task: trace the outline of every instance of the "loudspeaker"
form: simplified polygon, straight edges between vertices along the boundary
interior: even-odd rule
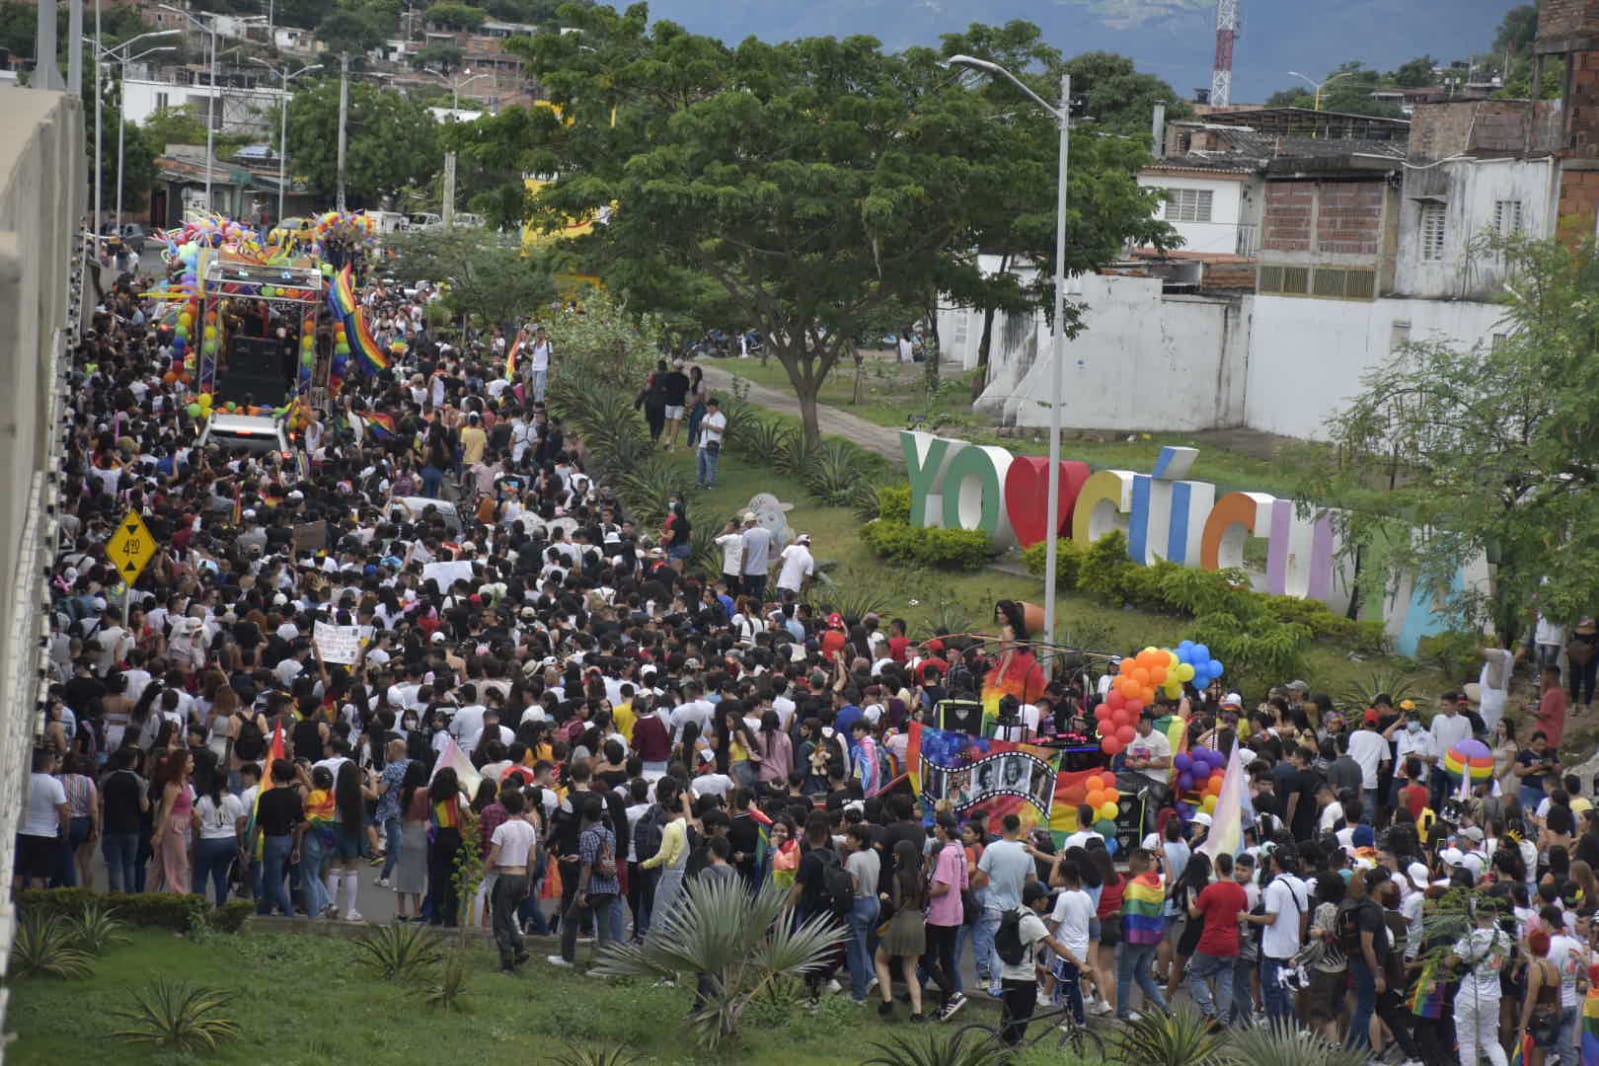
[[[983,712],[981,703],[976,701],[951,699],[942,701],[937,705],[935,716],[939,729],[964,733],[974,736],[981,735]]]

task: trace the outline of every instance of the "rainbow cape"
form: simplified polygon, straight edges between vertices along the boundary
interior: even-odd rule
[[[362,363],[375,372],[387,369],[390,364],[389,356],[376,341],[367,322],[365,311],[358,308],[347,322],[347,332],[353,350],[360,356]]]
[[[1599,988],[1590,988],[1585,998],[1582,1009],[1581,1032],[1581,1061],[1584,1066],[1599,1066]]]
[[[523,343],[521,333],[509,349],[505,366],[505,377],[507,381],[514,380],[517,362]]]
[[[1122,913],[1123,919],[1124,938],[1128,944],[1154,944],[1160,941],[1164,932],[1162,913],[1165,896],[1161,876],[1152,870],[1131,879],[1125,889]]]

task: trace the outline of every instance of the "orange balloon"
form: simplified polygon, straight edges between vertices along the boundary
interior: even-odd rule
[[[1146,686],[1150,683],[1149,671],[1142,666],[1135,668],[1131,676],[1141,687]]]
[[[1121,660],[1118,668],[1121,676],[1131,676],[1137,664],[1133,658],[1125,658]]]
[[[1140,699],[1146,707],[1154,703],[1156,694],[1155,689],[1151,686],[1145,684],[1140,693]]]
[[[1223,785],[1224,777],[1217,777],[1213,776],[1207,783],[1205,793],[1209,795],[1219,795]]]
[[[1091,776],[1084,782],[1084,786],[1089,793],[1098,790],[1102,790],[1107,782],[1099,775],[1096,774]]]
[[[1120,794],[1118,789],[1114,787],[1106,787],[1103,792],[1105,802],[1114,803],[1119,803],[1120,799]]]
[[[1155,666],[1149,670],[1149,675],[1150,683],[1158,686],[1165,683],[1167,675],[1167,669],[1163,666]]]
[[[1103,790],[1097,789],[1091,791],[1087,794],[1086,801],[1088,805],[1096,809],[1104,805],[1105,797]]]

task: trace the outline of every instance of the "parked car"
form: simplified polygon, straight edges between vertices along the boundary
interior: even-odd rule
[[[289,436],[282,420],[270,417],[221,413],[212,413],[197,444],[203,449],[210,444],[216,444],[229,451],[241,448],[257,453],[267,453],[276,451],[285,456],[292,455]]]

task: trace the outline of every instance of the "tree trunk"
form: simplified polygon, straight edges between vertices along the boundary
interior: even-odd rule
[[[807,451],[819,448],[821,441],[821,432],[819,422],[819,399],[820,383],[807,381],[796,385],[796,393],[800,409],[804,443]]]
[[[986,388],[987,380],[987,370],[989,366],[994,324],[997,312],[995,308],[991,306],[984,309],[983,325],[979,346],[977,368],[978,372],[974,377],[971,388],[971,399],[975,402]]]

